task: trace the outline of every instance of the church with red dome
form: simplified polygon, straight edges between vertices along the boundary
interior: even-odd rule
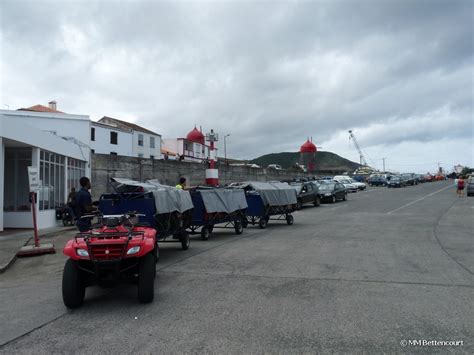
[[[185,138],[179,138],[163,139],[163,151],[170,156],[174,156],[179,160],[199,162],[208,158],[209,156],[209,147],[206,143],[204,134],[202,133],[202,129],[199,129],[195,126],[192,130],[188,132]]]

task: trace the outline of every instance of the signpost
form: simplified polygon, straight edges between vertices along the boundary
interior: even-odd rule
[[[50,243],[45,244],[42,246],[40,246],[37,224],[36,205],[36,196],[39,189],[39,179],[38,168],[36,167],[28,166],[29,189],[30,201],[31,205],[33,221],[34,237],[34,246],[28,245],[23,247],[17,252],[17,256],[28,256],[44,254],[51,253],[55,253],[54,245]]]

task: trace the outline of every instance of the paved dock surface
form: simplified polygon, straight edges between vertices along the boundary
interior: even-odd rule
[[[68,312],[61,301],[61,279],[65,258],[61,253],[19,260],[6,272],[0,275],[0,353],[44,352],[49,353],[127,353],[212,352],[216,353],[283,352],[359,352],[380,353],[385,352],[474,353],[474,198],[457,198],[452,182],[444,181],[397,189],[369,187],[367,191],[350,194],[347,202],[305,208],[295,213],[295,224],[271,223],[265,231],[251,226],[239,237],[230,230],[216,230],[207,243],[194,236],[189,251],[181,251],[176,244],[163,244],[158,265],[154,303],[146,305],[138,304],[135,286],[124,285],[114,289],[89,288],[83,307]],[[417,346],[413,341],[462,341],[462,345]],[[53,240],[59,250],[72,234],[68,233]]]

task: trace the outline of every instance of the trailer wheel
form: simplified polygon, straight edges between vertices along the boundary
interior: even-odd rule
[[[214,226],[215,225],[211,225],[207,227],[209,231],[209,235],[210,234],[213,232]]]
[[[321,202],[320,198],[321,197],[317,196],[313,204],[314,204],[315,208],[316,207],[320,206]]]
[[[182,250],[188,250],[190,245],[190,239],[189,235],[185,230],[182,234],[181,238],[180,238]]]
[[[286,217],[286,221],[288,225],[293,225],[294,221],[294,219],[292,215],[287,215]]]
[[[80,273],[80,271],[77,266],[77,262],[69,258],[66,262],[63,273],[62,286],[62,291],[63,301],[66,307],[71,309],[76,308],[82,305],[84,299],[85,293],[85,287],[82,279]]]
[[[139,263],[138,286],[138,298],[141,303],[148,303],[153,301],[154,295],[154,282],[156,271],[155,263],[153,255],[149,253],[142,258]]]
[[[243,224],[241,219],[238,219],[234,221],[234,226],[235,232],[238,236],[239,235],[243,233]]]
[[[246,217],[243,217],[242,220],[242,224],[244,228],[247,228],[249,223]]]
[[[206,241],[209,239],[210,232],[208,228],[204,226],[203,226],[201,230],[201,240]]]
[[[266,217],[261,217],[259,220],[259,226],[261,229],[265,229],[267,227],[268,221]]]

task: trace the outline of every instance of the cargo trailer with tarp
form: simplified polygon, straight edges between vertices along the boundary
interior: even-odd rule
[[[297,195],[295,189],[286,183],[276,182],[244,182],[240,183],[234,183],[230,185],[231,188],[245,190],[245,195],[248,206],[245,220],[244,221],[245,228],[249,223],[253,225],[258,224],[261,229],[265,228],[270,220],[277,221],[286,221],[288,225],[292,225],[294,221],[292,214],[296,209],[297,205]]]
[[[193,235],[200,232],[202,240],[208,240],[210,235],[215,228],[230,228],[234,229],[236,234],[241,234],[243,231],[243,224],[246,219],[247,202],[245,196],[244,191],[240,190],[223,188],[197,187],[190,190],[191,197],[194,207],[192,214],[192,221],[189,229]]]
[[[156,238],[158,242],[180,242],[183,250],[188,249],[190,244],[189,233],[185,230],[190,226],[192,219],[193,203],[189,192],[173,187],[160,184],[154,180],[143,182],[120,178],[111,178],[111,182],[114,192],[101,195],[99,202],[99,210],[105,215],[117,215],[125,213],[132,212],[139,214],[139,222],[145,226],[151,226],[157,230]]]

